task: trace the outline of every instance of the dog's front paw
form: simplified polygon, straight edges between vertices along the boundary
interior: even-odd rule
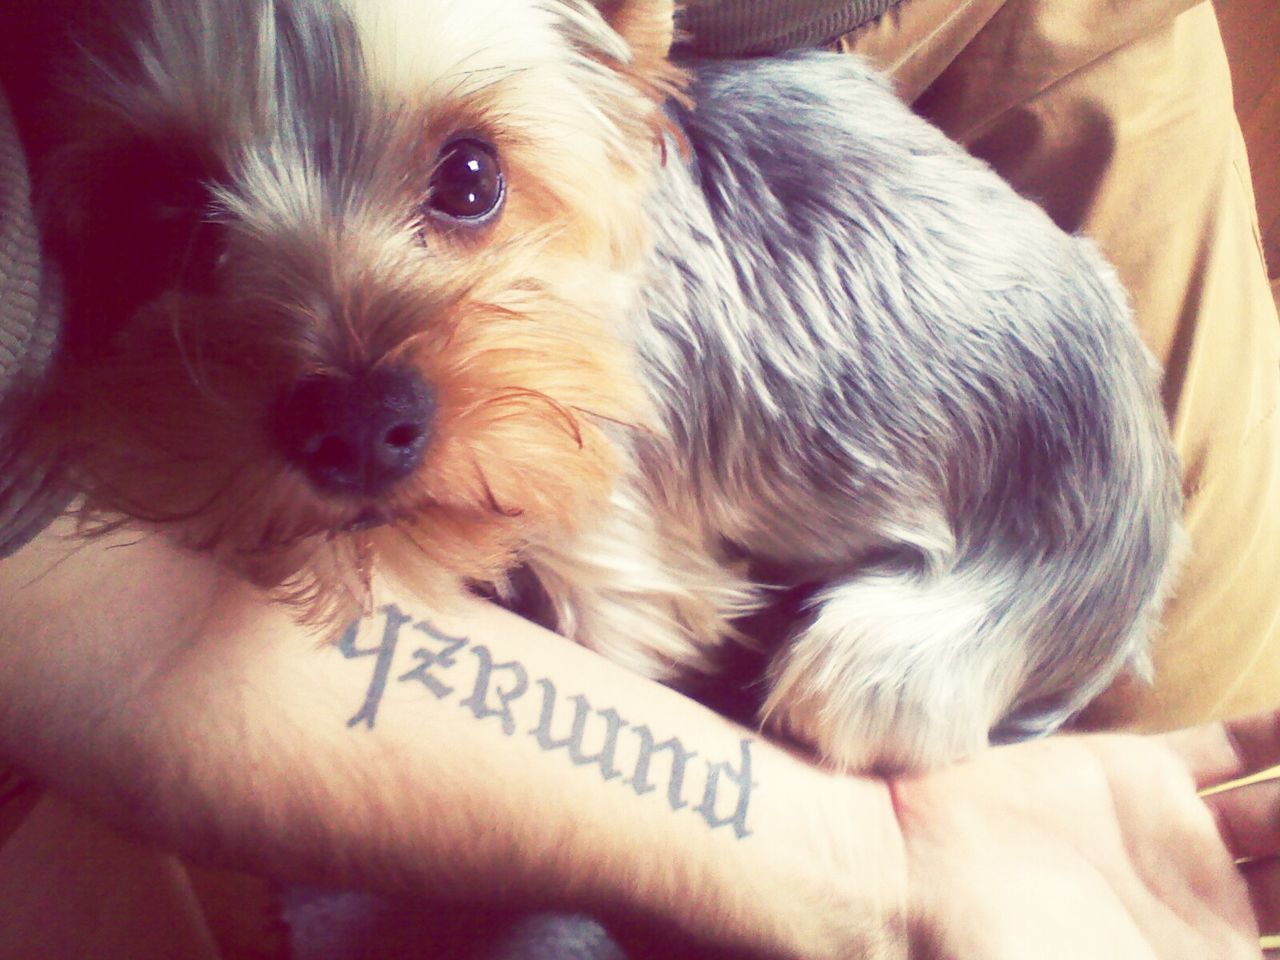
[[[770,691],[761,715],[766,726],[811,745],[830,764],[849,771],[905,772],[942,764],[973,754],[988,744],[990,732],[1006,710],[1025,664],[1014,650],[995,657],[991,648],[975,642],[982,619],[980,605],[957,602],[954,595],[943,602],[929,602],[922,596],[886,598],[884,592],[912,592],[910,585],[885,580],[844,585],[826,598],[812,622],[779,654],[770,671]]]

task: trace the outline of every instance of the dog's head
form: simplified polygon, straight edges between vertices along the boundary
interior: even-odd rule
[[[161,525],[327,620],[364,593],[374,559],[418,585],[499,578],[527,544],[571,526],[602,506],[618,463],[606,431],[646,416],[625,343],[624,322],[647,239],[640,205],[660,151],[661,103],[677,76],[665,61],[672,12],[665,2],[626,0],[598,6],[571,0],[147,0],[112,42],[90,42],[65,112],[66,141],[49,162],[43,189],[49,245],[68,278],[69,332],[65,363],[46,404],[45,423],[93,522],[137,521]]]

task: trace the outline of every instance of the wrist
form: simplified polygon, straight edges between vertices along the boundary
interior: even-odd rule
[[[757,785],[753,800],[752,834],[731,848],[709,850],[699,857],[686,850],[686,862],[701,861],[703,871],[688,877],[668,872],[670,883],[656,912],[671,917],[700,940],[744,948],[753,956],[817,959],[859,957],[868,960],[898,960],[907,956],[905,919],[907,915],[905,854],[888,790],[883,781],[839,776],[823,771],[768,743],[760,741],[755,756]]]

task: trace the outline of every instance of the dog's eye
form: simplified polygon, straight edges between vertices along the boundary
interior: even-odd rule
[[[194,292],[209,293],[213,290],[216,273],[226,257],[226,247],[225,226],[221,221],[206,214],[192,225],[185,246],[180,249],[180,258],[177,269],[181,284]]]
[[[130,142],[102,155],[83,178],[87,189],[69,216],[50,220],[50,245],[63,264],[68,290],[68,350],[89,355],[105,349],[142,305],[170,289],[202,294],[212,292],[218,267],[225,253],[225,225],[217,220],[210,188],[219,172],[180,139],[160,138]]]
[[[156,238],[165,244],[168,254],[169,267],[175,280],[184,287],[199,292],[208,292],[213,276],[225,253],[225,229],[214,208],[211,186],[208,182],[192,178],[165,184],[152,209],[154,219],[153,228]]]
[[[154,199],[151,206],[153,216],[161,224],[189,223],[203,219],[211,207],[211,192],[208,183],[182,169],[166,177],[160,176],[150,184]]]
[[[494,148],[489,144],[479,140],[468,138],[451,141],[441,150],[431,182],[429,205],[433,211],[465,224],[478,226],[487,222],[501,208],[505,195],[504,179]]]

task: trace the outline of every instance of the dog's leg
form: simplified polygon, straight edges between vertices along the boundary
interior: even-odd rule
[[[1124,667],[1145,670],[1149,617],[1140,617],[1126,639],[1092,651],[1063,624],[1046,623],[1037,602],[1056,573],[1049,571],[1044,582],[1008,581],[956,573],[885,569],[865,572],[828,587],[816,602],[812,618],[771,666],[769,695],[762,712],[764,722],[811,744],[830,762],[845,769],[896,771],[917,769],[970,755],[991,741],[1022,739],[1053,731],[1094,697]]]
[[[1004,712],[1027,666],[1018,645],[983,635],[986,601],[955,582],[944,586],[927,585],[916,573],[887,571],[856,577],[828,588],[817,601],[813,618],[781,653],[772,668],[770,694],[762,711],[765,722],[814,745],[824,758],[844,768],[898,770],[928,766],[974,752],[987,744],[988,732]]]

